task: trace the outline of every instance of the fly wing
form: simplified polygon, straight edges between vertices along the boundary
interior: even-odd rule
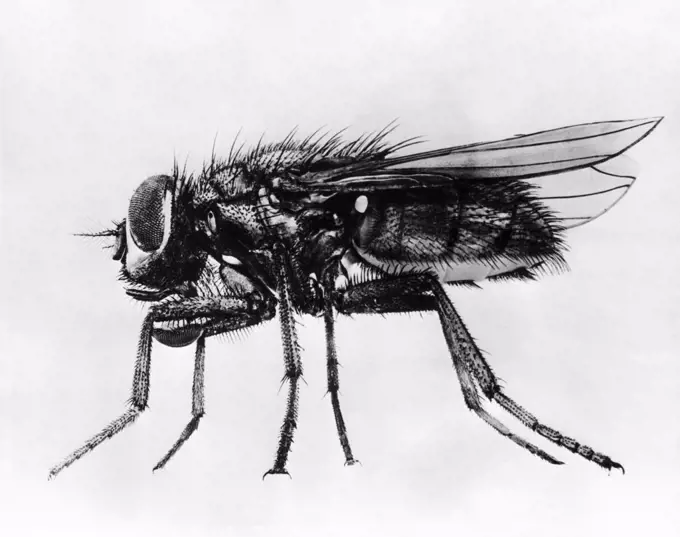
[[[626,193],[635,180],[636,170],[632,160],[621,154],[648,135],[663,118],[642,119],[589,123],[522,135],[498,141],[466,145],[415,154],[356,163],[323,171],[308,173],[298,177],[292,188],[308,192],[331,193],[364,193],[414,189],[438,189],[455,188],[462,183],[482,181],[524,181],[537,187],[536,197],[545,201],[566,228],[581,225],[605,213]]]
[[[622,153],[649,134],[659,122],[660,118],[616,121],[584,124],[519,136],[504,140],[436,151],[386,160],[384,170],[393,171],[416,171],[421,173],[426,170],[436,174],[465,179],[478,179],[527,178],[561,173],[566,171],[590,167],[606,161]]]
[[[620,155],[600,164],[562,174],[531,178],[525,180],[536,188],[536,197],[547,206],[565,229],[573,228],[587,223],[605,214],[625,195],[636,180],[638,168],[634,160],[626,155]]]
[[[496,179],[511,178],[518,179],[549,175],[594,166],[621,154],[648,135],[663,118],[641,119],[590,123],[521,135],[498,141],[472,144],[389,158],[362,161],[321,171],[310,172],[296,178],[294,189],[303,188],[308,191],[323,192],[383,190],[408,187],[421,188],[446,186],[452,179]]]

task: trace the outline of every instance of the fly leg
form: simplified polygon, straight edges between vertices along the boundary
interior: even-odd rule
[[[475,345],[457,314],[453,322],[450,319],[451,311],[455,311],[439,282],[431,276],[422,274],[404,276],[362,283],[335,293],[334,303],[339,312],[347,314],[362,313],[374,314],[397,313],[423,311],[437,311],[440,317],[445,337],[461,387],[466,405],[495,430],[530,452],[553,464],[563,464],[543,450],[511,432],[504,424],[489,414],[484,408],[466,358],[470,351],[470,345]],[[447,300],[449,308],[440,295],[439,290]],[[486,364],[480,352],[478,357]]]
[[[179,438],[168,452],[154,468],[153,471],[163,468],[168,461],[172,458],[179,449],[189,438],[198,427],[200,420],[204,414],[204,379],[205,357],[205,337],[201,336],[197,341],[192,391],[192,418],[183,431]]]
[[[50,479],[91,451],[105,440],[112,437],[134,422],[147,407],[149,393],[150,363],[154,323],[158,321],[188,320],[207,317],[222,319],[211,327],[205,329],[198,345],[200,348],[205,337],[259,323],[272,318],[274,314],[273,300],[254,294],[242,297],[192,298],[153,306],[143,321],[133,379],[132,396],[129,401],[130,408],[61,462],[50,470]],[[169,455],[173,455],[193,430],[172,449]],[[201,385],[199,400],[202,408],[202,378],[194,382]],[[205,350],[197,350],[197,362],[202,362],[203,358],[198,359]],[[195,390],[195,403],[198,403]]]
[[[615,468],[623,470],[623,466],[613,460],[608,456],[598,452],[559,432],[539,422],[537,418],[502,392],[497,379],[481,353],[445,291],[439,282],[431,278],[429,284],[437,302],[437,307],[447,341],[453,336],[452,343],[448,344],[452,352],[460,353],[464,367],[473,374],[483,392],[488,399],[496,402],[504,409],[529,428],[550,441],[570,450],[608,470]]]
[[[537,418],[501,391],[498,381],[439,281],[428,275],[413,275],[388,280],[365,283],[350,289],[341,298],[347,312],[387,313],[391,311],[421,311],[428,308],[438,312],[444,333],[463,392],[466,404],[496,430],[531,452],[553,464],[562,464],[558,460],[509,431],[503,424],[488,414],[482,407],[474,380],[478,383],[485,396],[495,402],[525,425],[543,437],[574,452],[608,470],[615,468],[623,470],[622,466],[607,456],[539,422]]]
[[[353,465],[359,461],[354,458],[347,434],[346,426],[339,402],[339,380],[338,363],[335,339],[333,301],[334,282],[339,271],[328,268],[323,274],[323,292],[324,298],[323,302],[327,357],[327,392],[330,396],[339,439],[344,453],[346,465]]]
[[[342,291],[335,290],[335,278],[341,274],[337,267],[328,267],[323,275],[324,315],[326,336],[328,392],[330,396],[339,439],[345,456],[345,465],[352,465],[360,461],[354,458],[348,438],[346,426],[339,402],[339,378],[337,353],[335,341],[333,305],[342,314],[370,313],[390,313],[401,312],[434,311],[436,304],[432,296],[420,294],[420,287],[416,286],[416,290],[409,294],[408,282],[400,281],[400,285],[379,281],[371,282]]]
[[[198,427],[200,421],[204,414],[204,381],[205,359],[205,341],[206,337],[239,329],[270,319],[274,316],[273,302],[262,298],[257,292],[249,294],[250,305],[242,299],[220,299],[227,302],[221,305],[222,310],[229,311],[235,318],[225,319],[212,325],[207,329],[205,334],[197,340],[192,391],[192,418],[183,431],[179,438],[168,452],[154,468],[154,471],[163,468],[195,431]],[[212,310],[213,306],[207,304],[208,313],[213,315],[218,312]],[[243,315],[244,308],[250,309],[249,313]],[[193,314],[198,315],[198,311]]]
[[[299,384],[303,371],[293,313],[293,307],[292,288],[289,262],[284,244],[276,243],[273,248],[276,267],[277,288],[279,292],[279,313],[284,354],[285,371],[282,384],[288,381],[289,385],[286,408],[283,423],[281,427],[279,441],[273,467],[264,474],[263,478],[270,474],[283,474],[290,475],[286,469],[286,465],[293,441],[294,433],[297,426],[298,410]]]
[[[55,466],[50,470],[49,479],[56,477],[60,472],[91,451],[105,440],[112,437],[134,422],[137,418],[147,407],[149,391],[150,360],[153,325],[153,314],[149,312],[143,322],[138,347],[133,380],[132,395],[129,401],[130,408],[118,418],[113,421],[100,432],[86,441],[84,445],[73,452],[60,463]]]

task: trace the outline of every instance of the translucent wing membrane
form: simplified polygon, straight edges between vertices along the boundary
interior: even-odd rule
[[[434,151],[415,158],[403,157],[403,162],[386,165],[387,170],[434,170],[449,174],[452,170],[457,178],[497,178],[510,177],[517,178],[558,173],[568,170],[585,167],[605,161],[621,153],[644,137],[657,123],[657,119],[647,119],[586,124],[519,136],[502,141],[479,144],[456,149]]]
[[[635,181],[638,171],[636,163],[626,155],[619,156],[600,164],[571,172],[526,180],[537,188],[536,197],[549,207],[563,228],[573,228],[589,222],[604,214],[626,194]]]
[[[372,191],[396,188],[422,188],[446,186],[453,179],[520,179],[546,176],[596,166],[622,153],[649,134],[660,122],[661,118],[590,123],[523,135],[499,141],[467,145],[369,162],[362,162],[321,172],[304,174],[299,180],[305,189],[332,192],[346,189]]]

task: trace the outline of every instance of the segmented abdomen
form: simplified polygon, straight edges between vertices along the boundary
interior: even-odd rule
[[[391,272],[415,270],[431,267],[453,269],[457,266],[482,265],[496,269],[530,266],[541,261],[562,265],[560,227],[549,211],[531,195],[531,187],[516,181],[494,184],[471,184],[435,194],[425,192],[415,193],[401,193],[369,197],[365,212],[359,217],[353,237],[354,249],[370,264]]]

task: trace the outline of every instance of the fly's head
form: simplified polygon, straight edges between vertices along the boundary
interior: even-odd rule
[[[160,175],[149,177],[140,184],[130,199],[127,218],[117,225],[113,259],[121,263],[121,279],[126,285],[126,293],[134,299],[149,303],[156,309],[175,303],[208,299],[228,294],[219,272],[210,261],[203,234],[195,229],[190,193],[183,177]],[[153,336],[162,344],[176,347],[189,345],[219,323],[219,319],[206,315],[197,318],[187,314],[184,318],[155,322]]]
[[[118,226],[114,259],[122,262],[122,278],[132,284],[128,292],[134,298],[150,301],[158,300],[172,293],[187,294],[193,282],[197,282],[205,265],[207,254],[202,247],[200,234],[195,232],[191,223],[190,207],[185,201],[184,181],[180,178],[163,175],[157,175],[144,180],[134,193],[130,201],[127,218]]]
[[[127,217],[112,230],[94,235],[115,237],[113,259],[121,263],[121,279],[125,284],[127,294],[136,300],[149,303],[161,320],[155,321],[153,335],[156,340],[165,345],[176,347],[189,345],[202,336],[208,336],[223,332],[225,325],[225,312],[220,309],[220,300],[225,297],[240,297],[256,295],[255,300],[267,296],[267,286],[262,283],[251,263],[242,263],[229,255],[231,251],[225,246],[240,243],[239,227],[228,223],[229,210],[219,211],[214,192],[207,196],[205,184],[186,180],[180,173],[172,175],[160,175],[149,177],[140,184],[130,199]],[[250,260],[248,251],[240,258]]]

